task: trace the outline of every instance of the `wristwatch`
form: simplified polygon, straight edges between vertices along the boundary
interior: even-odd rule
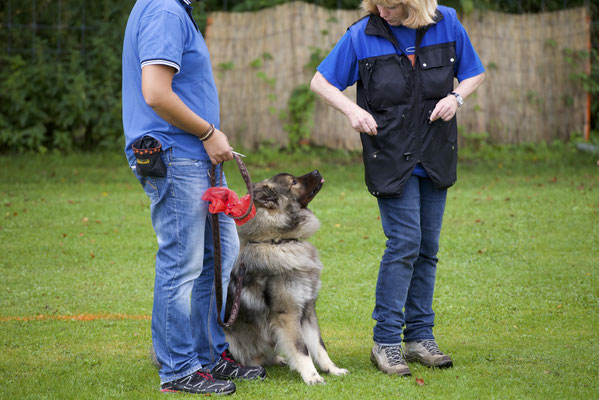
[[[458,103],[458,107],[462,107],[462,106],[464,102],[463,98],[460,94],[455,92],[451,92],[450,94],[456,97],[457,103]]]

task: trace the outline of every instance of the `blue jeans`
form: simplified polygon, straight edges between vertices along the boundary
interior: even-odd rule
[[[154,298],[152,317],[152,340],[157,357],[162,366],[159,372],[162,384],[190,374],[201,368],[212,368],[228,345],[222,328],[218,325],[214,289],[214,259],[211,224],[208,209],[208,202],[201,200],[202,195],[210,186],[209,173],[211,166],[210,161],[200,161],[173,157],[169,149],[161,154],[167,169],[166,178],[143,177],[136,175],[151,201],[151,218],[158,242],[158,251],[156,255]],[[234,221],[221,213],[219,217],[221,239],[223,304],[226,299],[229,276],[239,250],[239,242]],[[223,307],[221,318],[225,318]]]
[[[403,329],[403,338],[406,342],[434,338],[432,331],[435,316],[432,307],[438,247],[447,191],[436,191],[430,179],[412,175],[407,182],[402,197],[379,198],[378,202],[383,229],[387,238],[386,247],[380,266],[376,289],[376,303],[372,316],[376,323],[373,332],[374,342],[381,345],[401,345]]]

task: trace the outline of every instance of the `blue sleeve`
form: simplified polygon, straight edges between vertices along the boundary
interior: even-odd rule
[[[178,71],[180,70],[185,41],[185,36],[184,25],[179,16],[167,11],[163,11],[149,16],[140,21],[138,37],[138,47],[139,55],[142,67],[151,64],[163,64],[171,66]]]
[[[456,19],[455,29],[456,39],[456,49],[458,62],[456,65],[456,76],[459,82],[460,81],[476,76],[484,72],[485,70],[480,59],[473,46],[466,31],[461,23]]]
[[[353,84],[358,80],[359,76],[357,57],[352,42],[350,31],[348,30],[328,55],[317,68],[317,71],[321,73],[327,81],[337,88],[342,91]]]

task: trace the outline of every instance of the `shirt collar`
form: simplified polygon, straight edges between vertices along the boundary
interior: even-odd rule
[[[182,4],[186,6],[190,6],[191,4],[191,0],[179,0]]]

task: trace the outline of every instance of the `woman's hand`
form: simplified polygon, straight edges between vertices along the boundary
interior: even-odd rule
[[[433,111],[430,116],[430,121],[432,122],[440,118],[444,121],[450,121],[455,115],[457,111],[458,107],[458,103],[456,97],[450,94],[446,97],[440,100],[436,105]]]
[[[362,132],[372,136],[377,134],[377,124],[375,120],[372,115],[362,108],[356,105],[346,114],[351,124],[352,128],[358,132]]]
[[[372,115],[348,98],[337,88],[330,84],[322,74],[317,71],[314,76],[311,82],[311,90],[321,97],[331,106],[344,114],[349,120],[353,129],[359,132],[363,132],[369,135],[377,135],[377,124]]]

